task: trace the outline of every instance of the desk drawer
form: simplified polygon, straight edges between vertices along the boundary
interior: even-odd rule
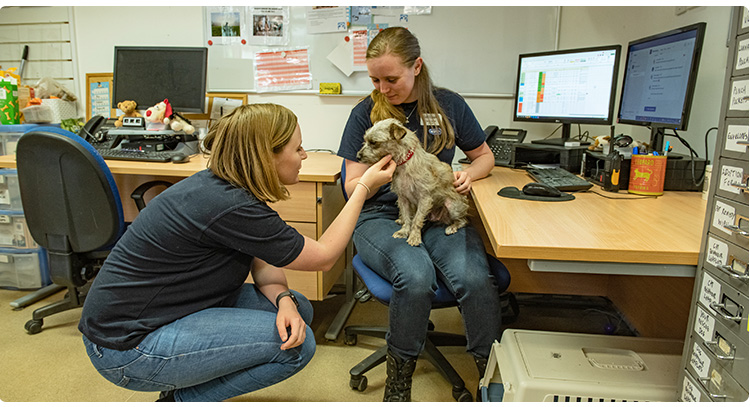
[[[716,197],[713,201],[713,206],[709,228],[709,232],[722,237],[731,242],[747,249],[748,247],[748,229],[750,226],[748,220],[748,205],[745,203],[739,203],[720,197]]]
[[[734,342],[731,346],[738,345],[733,355],[729,355],[734,359],[724,359],[728,357],[715,344],[708,343],[694,334],[690,339],[690,344],[686,349],[689,353],[687,356],[687,369],[695,379],[699,380],[705,385],[707,380],[713,376],[712,372],[716,370],[723,371],[730,375],[739,383],[747,383],[748,379],[748,351],[747,346],[742,345],[735,336],[731,335],[730,336]],[[721,374],[722,378],[726,374]]]
[[[704,249],[705,255],[705,260],[702,267],[711,272],[735,289],[746,293],[748,290],[748,250],[733,243],[730,243],[720,237],[709,233],[706,240],[706,245]]]
[[[719,161],[718,172],[718,181],[716,190],[716,194],[718,195],[747,205],[748,199],[748,162],[740,160],[722,157]]]
[[[717,278],[709,272],[703,270],[701,284],[698,292],[697,302],[704,307],[719,324],[715,324],[714,330],[719,330],[719,325],[723,325],[728,330],[737,335],[746,343],[748,343],[748,298],[746,294],[735,289],[723,281]],[[704,339],[708,340],[711,339],[704,335]]]
[[[291,197],[285,201],[281,201],[268,205],[278,212],[284,221],[301,222],[317,222],[317,202],[316,183],[312,182],[301,182],[293,185],[287,186]]]

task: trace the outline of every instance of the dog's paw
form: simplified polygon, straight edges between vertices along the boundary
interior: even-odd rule
[[[397,218],[399,219],[395,220],[395,223],[399,225],[403,225],[404,223],[404,222],[401,218]]]
[[[422,243],[421,236],[418,234],[414,235],[412,235],[407,239],[407,243],[410,245],[415,247],[420,245]]]
[[[404,228],[403,228],[399,230],[392,235],[395,238],[406,238],[409,236],[408,229]]]
[[[455,233],[457,232],[459,228],[455,225],[448,225],[450,226],[446,227],[445,232],[446,235],[450,235]]]

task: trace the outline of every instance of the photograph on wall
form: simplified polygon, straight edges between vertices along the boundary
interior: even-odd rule
[[[255,45],[284,45],[288,43],[289,39],[289,6],[280,6],[276,7],[248,7],[248,20],[251,25],[252,34],[248,43]]]
[[[219,45],[237,43],[241,42],[245,34],[245,28],[244,13],[242,7],[235,7],[224,6],[220,7],[206,7],[206,21],[209,34],[209,45]]]

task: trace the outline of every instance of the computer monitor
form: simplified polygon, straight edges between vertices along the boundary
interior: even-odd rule
[[[531,143],[563,145],[570,140],[570,124],[588,124],[611,125],[613,119],[614,103],[621,45],[616,45],[592,47],[525,54],[519,55],[519,59],[516,84],[516,97],[514,107],[514,120],[518,121],[562,123],[562,138],[535,140]]]
[[[113,91],[112,107],[116,108],[117,103],[126,100],[136,100],[138,110],[146,109],[167,98],[175,112],[201,113],[205,111],[207,63],[207,49],[203,47],[132,47],[116,46],[114,52]]]
[[[618,123],[630,124],[651,127],[650,145],[653,150],[661,152],[664,147],[664,129],[686,130],[695,86],[706,23],[699,23],[633,41],[628,44],[625,70],[618,115]]]

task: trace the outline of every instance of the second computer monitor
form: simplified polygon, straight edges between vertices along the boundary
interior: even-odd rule
[[[617,45],[603,46],[535,53],[519,55],[514,120],[518,121],[562,123],[562,138],[555,139],[533,140],[537,143],[563,145],[570,139],[570,124],[595,124],[608,125],[612,123],[617,78],[621,46]]]

